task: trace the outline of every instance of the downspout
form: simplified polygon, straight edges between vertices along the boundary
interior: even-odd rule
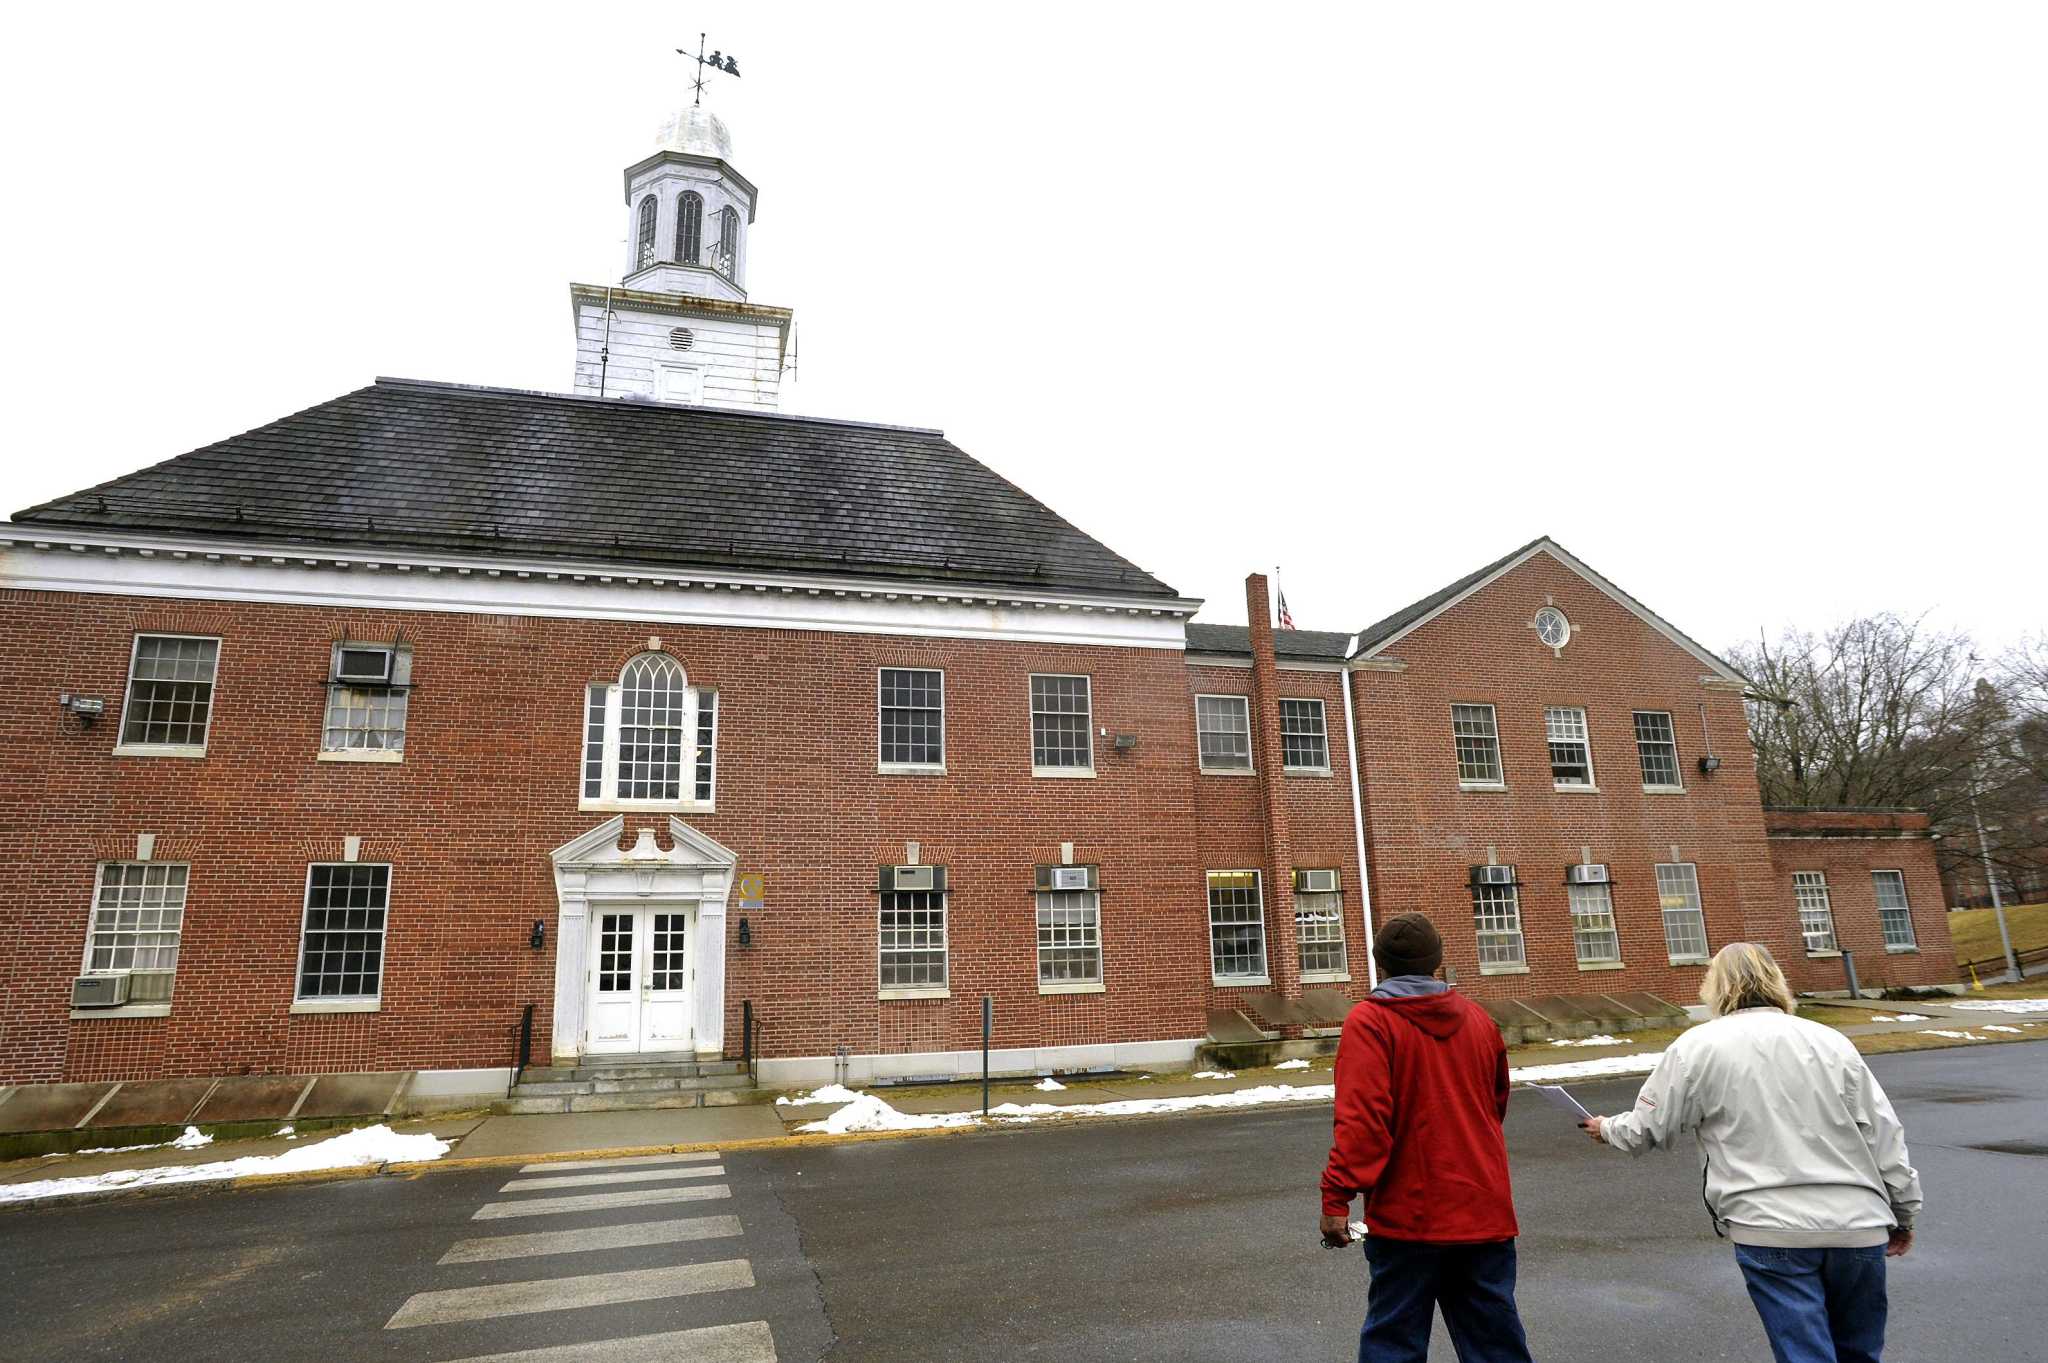
[[[1348,665],[1340,675],[1350,770],[1350,791],[1367,957],[1369,987],[1377,988],[1377,964],[1371,950],[1375,933],[1363,819],[1359,753],[1353,716],[1352,679],[1354,674]],[[1353,635],[1346,646],[1347,659],[1357,650],[1358,637]]]

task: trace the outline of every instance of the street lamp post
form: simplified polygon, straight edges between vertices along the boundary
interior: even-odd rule
[[[1980,854],[1992,900],[1993,909],[2011,982],[2019,982],[2023,977],[2011,941],[1992,861],[1989,854],[1986,832],[1978,807],[1976,794],[1973,788],[1971,795],[1972,814],[1979,842]]]

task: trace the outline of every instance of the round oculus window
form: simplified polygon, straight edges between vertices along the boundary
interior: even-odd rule
[[[1571,631],[1569,623],[1561,611],[1553,607],[1545,607],[1536,614],[1532,623],[1540,639],[1547,647],[1560,648],[1568,641]]]
[[[669,343],[675,351],[688,351],[694,346],[694,334],[689,328],[681,327],[675,327],[669,333]]]

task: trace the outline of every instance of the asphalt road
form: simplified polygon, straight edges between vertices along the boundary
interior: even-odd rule
[[[0,1215],[0,1359],[392,1359],[410,1363],[766,1321],[781,1363],[887,1360],[1335,1360],[1352,1358],[1367,1276],[1361,1255],[1317,1246],[1315,1185],[1328,1137],[1327,1108],[1021,1129],[980,1136],[840,1145],[725,1156],[726,1199],[675,1208],[618,1208],[498,1222],[473,1219],[487,1203],[560,1193],[501,1193],[507,1170],[138,1200]],[[1712,1236],[1691,1154],[1628,1157],[1594,1147],[1532,1094],[1515,1097],[1508,1126],[1523,1233],[1521,1303],[1537,1359],[1761,1360],[1769,1356],[1727,1245]],[[2048,1042],[1879,1057],[1872,1063],[1901,1112],[1930,1198],[1915,1253],[1891,1268],[1893,1363],[2014,1363],[2041,1358],[2048,1247]],[[745,1261],[754,1284],[628,1303],[494,1315],[500,1303],[418,1295],[533,1279],[729,1263]],[[740,1234],[702,1241],[471,1263],[439,1263],[459,1239],[519,1232],[614,1228],[652,1215],[734,1214]],[[1594,1111],[1617,1111],[1633,1098],[1633,1080],[1577,1089]],[[728,1356],[680,1343],[652,1356],[703,1363]],[[628,1363],[640,1356],[614,1346],[592,1356]],[[424,1320],[417,1328],[386,1328],[401,1310]]]

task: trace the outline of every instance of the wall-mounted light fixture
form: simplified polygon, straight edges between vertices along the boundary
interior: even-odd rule
[[[529,937],[529,946],[536,951],[544,946],[546,932],[544,920],[536,919],[533,923]]]
[[[1128,752],[1136,748],[1139,740],[1137,734],[1127,733],[1119,733],[1115,738],[1113,743],[1114,749],[1120,752]]]
[[[739,919],[737,942],[740,947],[751,947],[751,933],[749,920],[743,916]]]
[[[60,707],[78,719],[81,728],[89,728],[104,711],[105,703],[103,699],[63,693],[59,698]]]
[[[1702,774],[1711,774],[1719,769],[1721,765],[1721,759],[1714,755],[1708,755],[1700,758],[1698,764],[1699,769]]]

